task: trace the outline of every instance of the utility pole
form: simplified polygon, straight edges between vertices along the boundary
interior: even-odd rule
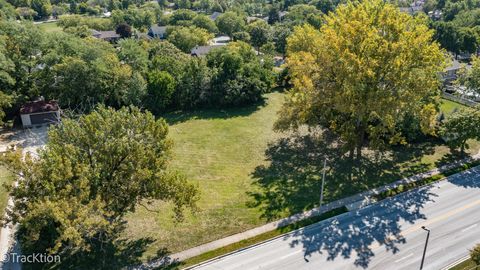
[[[429,228],[428,230],[425,226],[420,227],[427,232],[427,236],[425,245],[422,258],[421,263],[420,270],[424,269],[423,268],[426,252],[429,239],[430,232]]]
[[[320,200],[319,209],[321,209],[323,199],[324,187],[325,178],[326,168],[326,159],[325,157],[324,162],[322,178],[321,189],[320,196]]]

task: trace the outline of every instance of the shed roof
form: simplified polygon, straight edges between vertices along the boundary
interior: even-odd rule
[[[39,101],[28,102],[21,107],[20,112],[22,114],[28,114],[44,112],[50,112],[57,111],[59,110],[59,106],[57,102],[53,100],[48,102],[43,100],[39,100]]]

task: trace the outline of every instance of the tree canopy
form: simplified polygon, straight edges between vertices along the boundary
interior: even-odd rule
[[[133,211],[139,206],[154,200],[169,201],[173,203],[176,216],[181,217],[184,209],[194,207],[197,196],[197,189],[183,177],[171,169],[168,165],[172,143],[167,137],[168,127],[163,119],[156,120],[152,114],[142,112],[134,107],[127,107],[117,110],[111,108],[99,107],[90,114],[81,116],[78,120],[64,119],[60,125],[49,130],[49,141],[36,158],[28,155],[23,159],[20,151],[8,153],[0,161],[16,172],[21,172],[21,179],[16,186],[11,186],[11,195],[15,203],[8,211],[9,215],[7,220],[20,225],[20,237],[23,252],[48,252],[54,254],[63,254],[66,258],[70,256],[82,259],[82,254],[103,251],[95,248],[102,243],[106,244],[114,240],[126,214]]]
[[[399,11],[396,7],[378,0],[368,0],[339,6],[334,12],[325,17],[325,23],[318,29],[308,25],[296,28],[294,33],[288,39],[288,65],[294,86],[276,124],[279,129],[295,128],[302,124],[319,125],[332,131],[340,137],[351,155],[356,147],[359,156],[364,145],[379,149],[389,143],[399,143],[404,141],[398,125],[407,113],[415,115],[421,119],[422,131],[432,133],[436,113],[435,100],[439,93],[438,73],[442,71],[444,60],[443,53],[437,44],[432,42],[433,33],[421,17],[412,17]]]

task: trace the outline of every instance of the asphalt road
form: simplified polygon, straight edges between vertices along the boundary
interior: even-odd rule
[[[408,192],[355,211],[327,220],[259,245],[194,268],[198,270],[207,270],[290,269],[294,270],[309,269],[321,270],[348,269],[403,269],[408,270],[419,269],[427,232],[420,227],[424,226],[431,230],[424,266],[424,269],[437,270],[468,254],[468,249],[480,242],[480,167],[451,177],[446,180],[430,186]]]

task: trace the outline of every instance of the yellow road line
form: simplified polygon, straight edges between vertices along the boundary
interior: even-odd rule
[[[446,219],[454,215],[480,204],[480,199],[475,201],[458,208],[452,210],[444,214],[434,218],[427,220],[426,221],[415,225],[405,230],[400,233],[401,236],[405,236],[420,229],[421,229],[422,226],[427,226],[436,222],[438,222]],[[369,246],[372,250],[377,248],[380,247],[384,243],[380,244],[379,242],[376,242]],[[396,238],[392,237],[386,237],[385,239],[385,243],[396,240]]]

